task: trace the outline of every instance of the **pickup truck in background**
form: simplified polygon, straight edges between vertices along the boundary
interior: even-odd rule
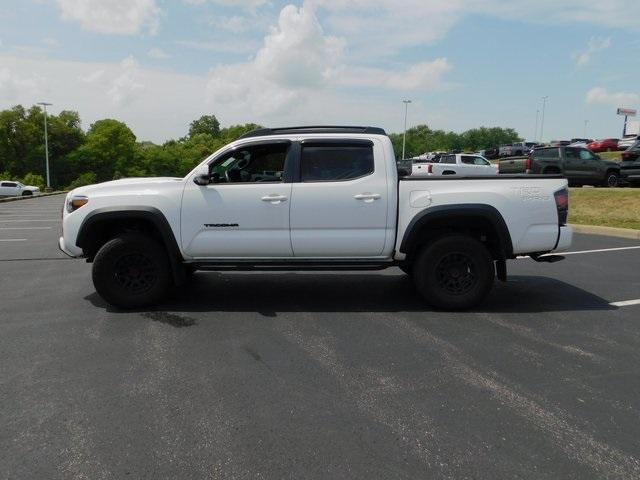
[[[547,147],[535,148],[528,158],[516,159],[505,159],[499,161],[498,169],[500,174],[544,174],[561,175],[568,179],[570,186],[577,186],[588,185],[614,187],[618,186],[620,175],[620,165],[615,162],[603,160],[586,148],[563,146],[559,147]]]
[[[499,157],[521,156],[526,155],[534,148],[539,144],[535,142],[518,142],[508,145],[504,145],[500,147],[498,153]]]
[[[627,150],[622,153],[622,160],[620,164],[621,179],[626,182],[627,182],[632,186],[640,186],[640,140],[638,140],[627,149]]]
[[[547,263],[563,257],[547,254],[569,248],[573,231],[567,226],[568,192],[566,179],[548,176],[436,177],[399,177],[392,142],[382,129],[371,127],[295,127],[253,131],[213,153],[183,178],[146,178],[124,179],[74,189],[66,195],[59,248],[68,255],[93,261],[92,276],[96,290],[107,302],[121,308],[136,308],[163,301],[170,286],[182,286],[194,270],[372,270],[397,266],[411,275],[417,289],[427,302],[438,308],[456,310],[474,307],[488,295],[495,278],[507,280],[506,261],[522,254]],[[222,282],[213,296],[225,294]]]
[[[412,176],[431,175],[436,175],[478,176],[495,175],[498,173],[497,166],[492,164],[482,156],[474,154],[444,154],[439,157],[438,162],[430,162],[414,161],[412,171]]]

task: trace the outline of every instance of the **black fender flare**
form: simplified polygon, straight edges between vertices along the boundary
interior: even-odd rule
[[[83,249],[90,245],[91,232],[95,226],[104,221],[125,220],[143,220],[149,222],[156,228],[159,233],[167,253],[175,283],[179,285],[186,279],[182,266],[183,258],[179,247],[172,229],[164,214],[158,209],[154,207],[144,206],[115,206],[99,208],[89,213],[84,219],[79,229],[76,239],[76,246]]]
[[[405,230],[399,249],[400,253],[410,254],[420,240],[420,234],[423,228],[427,227],[429,223],[446,219],[453,219],[463,217],[471,217],[480,218],[489,222],[493,227],[497,235],[500,252],[504,259],[513,257],[513,246],[511,237],[505,221],[501,214],[495,207],[484,204],[454,204],[448,205],[429,207],[415,215]]]

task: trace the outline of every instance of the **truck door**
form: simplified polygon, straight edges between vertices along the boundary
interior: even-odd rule
[[[192,181],[187,182],[184,192],[181,213],[181,239],[184,253],[195,258],[284,258],[293,256],[289,228],[289,212],[292,183],[286,171],[290,162],[291,141],[286,140],[271,140],[242,145],[224,153],[212,162],[209,172],[215,177],[212,183],[204,186],[197,185]]]
[[[301,142],[300,164],[297,181],[293,183],[291,206],[291,240],[294,256],[304,258],[374,257],[382,255],[386,238],[389,199],[385,156],[380,141],[343,139],[309,139]]]
[[[573,182],[580,182],[585,181],[587,172],[584,168],[583,161],[580,156],[581,149],[565,147],[564,170],[564,174],[566,178]]]

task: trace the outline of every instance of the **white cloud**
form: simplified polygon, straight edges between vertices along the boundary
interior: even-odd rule
[[[320,88],[332,78],[342,58],[344,44],[342,40],[335,37],[325,35],[312,7],[306,5],[299,8],[290,5],[283,8],[279,16],[278,23],[265,38],[263,47],[258,51],[254,59],[245,63],[217,67],[211,71],[208,87],[208,95],[211,103],[216,104],[233,102],[258,113],[280,110],[300,96],[301,90],[309,88]]]
[[[245,8],[250,9],[255,9],[267,3],[267,0],[210,0],[212,3],[224,6]],[[202,5],[208,1],[206,0],[184,0],[185,3],[193,5]]]
[[[58,40],[52,37],[45,37],[42,39],[43,45],[44,43],[47,47],[51,47],[51,48],[59,46],[60,44]]]
[[[63,19],[80,23],[85,30],[106,34],[130,35],[139,33],[146,29],[151,33],[155,33],[158,28],[161,11],[154,0],[56,0]]]
[[[3,103],[20,103],[13,100],[26,96],[32,96],[43,90],[43,79],[33,74],[28,74],[18,73],[6,67],[0,68],[0,100]]]
[[[466,16],[477,14],[489,16],[511,21],[559,25],[579,23],[638,31],[637,19],[640,15],[640,3],[636,0],[420,0],[405,0],[401,2],[394,0],[313,0],[313,4],[326,11],[331,32],[347,39],[350,47],[359,55],[376,56],[393,54],[406,47],[433,43],[441,39]]]
[[[362,87],[379,87],[399,91],[409,91],[430,92],[443,89],[448,86],[443,77],[451,70],[452,66],[446,58],[440,58],[435,60],[417,63],[401,70],[386,70],[374,68],[354,67],[344,69],[338,83],[351,86]]]
[[[167,53],[163,50],[159,48],[151,48],[147,53],[147,54],[150,58],[162,60],[163,59],[167,59],[171,58],[171,55]]]
[[[228,38],[214,41],[182,40],[177,41],[176,44],[190,49],[220,53],[227,53],[244,54],[255,51],[259,47],[259,43],[250,39]]]
[[[325,34],[317,18],[314,4],[306,3],[301,7],[287,6],[280,13],[277,26],[272,28],[255,57],[244,63],[216,67],[211,71],[207,90],[209,100],[216,110],[221,106],[232,105],[255,116],[277,115],[295,105],[295,111],[306,110],[314,100],[321,97],[327,102],[340,103],[337,99],[352,94],[341,90],[345,87],[365,87],[382,88],[397,91],[413,91],[428,92],[443,88],[445,84],[443,77],[452,68],[446,58],[422,62],[400,69],[387,71],[382,69],[353,66],[346,63],[344,39]]]
[[[574,59],[578,66],[585,66],[590,63],[593,55],[604,50],[608,49],[611,45],[611,37],[591,37],[587,45],[587,47],[584,51],[574,55]]]
[[[77,76],[78,80],[85,84],[93,86],[106,93],[106,97],[114,105],[120,107],[127,107],[136,101],[138,97],[142,94],[145,88],[145,84],[143,83],[141,70],[137,61],[132,55],[124,59],[117,65],[110,65],[109,68],[100,68]]]
[[[589,104],[603,104],[615,107],[628,107],[636,105],[640,102],[640,94],[629,92],[609,92],[606,88],[600,87],[595,87],[588,91],[586,98],[586,102]]]

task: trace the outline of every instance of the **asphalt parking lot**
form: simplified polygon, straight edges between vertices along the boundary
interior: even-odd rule
[[[640,478],[640,301],[640,251],[640,241],[577,235],[570,256],[557,264],[538,264],[526,258],[509,263],[510,282],[497,284],[487,302],[472,313],[435,312],[418,300],[409,279],[397,269],[382,272],[324,273],[197,273],[191,283],[152,311],[119,312],[105,305],[93,290],[88,263],[66,258],[56,249],[62,196],[0,204],[0,479],[102,478],[350,478],[555,479]]]

